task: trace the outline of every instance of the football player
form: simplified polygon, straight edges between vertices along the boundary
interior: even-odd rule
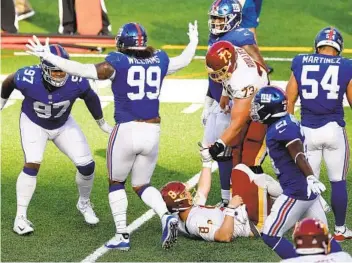
[[[162,223],[162,247],[168,249],[176,241],[177,233],[178,219],[169,213],[166,205],[159,191],[150,185],[150,180],[156,165],[158,154],[160,131],[159,98],[160,91],[164,77],[181,69],[190,63],[195,53],[198,41],[197,21],[193,24],[189,24],[189,36],[190,42],[180,56],[170,58],[163,50],[156,50],[147,44],[148,37],[144,27],[138,23],[128,23],[121,27],[116,38],[117,51],[109,53],[104,62],[97,64],[83,64],[60,58],[47,52],[46,46],[42,46],[39,41],[35,38],[28,47],[34,55],[43,57],[63,70],[69,73],[94,79],[111,79],[115,103],[115,120],[117,124],[111,134],[107,150],[107,165],[109,176],[109,201],[116,228],[116,237],[107,243],[105,247],[123,250],[130,250],[129,234],[126,227],[127,197],[125,189],[125,182],[129,173],[131,172],[132,184],[134,190],[142,200],[158,214]]]
[[[34,232],[34,226],[27,218],[27,209],[36,188],[37,176],[47,142],[50,139],[60,150],[70,158],[77,168],[76,181],[80,196],[76,207],[83,215],[88,224],[96,225],[99,221],[92,208],[90,201],[90,196],[93,184],[95,164],[86,139],[80,128],[70,114],[73,104],[77,98],[83,99],[92,116],[104,132],[110,133],[112,129],[104,120],[100,101],[97,95],[91,88],[87,79],[65,73],[43,58],[41,64],[22,68],[7,77],[2,84],[0,109],[4,107],[13,90],[18,89],[24,96],[20,118],[20,129],[21,141],[25,159],[24,167],[18,177],[16,186],[17,202],[17,212],[13,229],[17,234],[22,235]],[[69,55],[64,48],[59,45],[49,45],[46,52],[65,59],[69,59]]]
[[[328,231],[327,227],[324,223],[317,219],[311,218],[307,218],[297,223],[293,235],[293,239],[296,252],[299,256],[294,258],[283,260],[280,262],[352,262],[352,258],[347,252],[342,252],[330,253],[331,247],[330,243],[332,238]]]
[[[351,61],[340,56],[343,49],[343,39],[341,33],[335,28],[331,27],[327,27],[319,31],[315,39],[315,54],[299,55],[293,59],[291,68],[292,73],[286,89],[288,98],[288,112],[293,113],[298,96],[300,97],[301,105],[301,116],[302,124],[306,138],[307,156],[314,172],[314,176],[320,177],[320,167],[322,159],[325,161],[329,179],[331,184],[331,202],[332,208],[335,218],[335,229],[334,233],[336,241],[342,241],[352,238],[352,232],[345,224],[348,199],[346,179],[349,163],[349,156],[350,152],[347,135],[345,128],[343,104],[343,98],[346,93],[349,105],[352,105],[352,65]]]
[[[231,198],[227,207],[206,206],[206,202],[211,186],[211,164],[212,160],[208,154],[204,153],[204,148],[200,148],[203,160],[203,168],[198,183],[197,191],[193,199],[192,196],[186,185],[178,181],[169,182],[161,188],[161,193],[165,201],[170,212],[178,214],[179,220],[179,230],[187,236],[200,238],[208,241],[225,242],[229,242],[238,237],[246,237],[253,236],[260,237],[260,230],[255,225],[253,220],[247,212],[247,208],[254,204],[246,203],[243,205],[243,199],[238,194]],[[256,175],[248,167],[243,164],[239,164],[235,169],[239,169],[242,173],[242,186],[252,192],[257,192],[256,198],[262,199],[262,201],[267,202],[266,195],[258,196],[264,191],[277,196],[281,194],[281,188],[279,184],[269,176],[264,174]],[[250,200],[256,203],[255,197]],[[258,214],[254,217],[258,218]]]
[[[313,171],[305,155],[303,146],[304,138],[300,124],[293,116],[287,113],[287,99],[285,94],[281,89],[271,86],[267,86],[260,89],[254,96],[251,106],[251,117],[253,121],[261,122],[268,125],[266,140],[267,149],[272,162],[272,166],[280,182],[283,192],[276,200],[268,217],[265,222],[262,237],[265,243],[270,247],[282,258],[289,258],[297,256],[293,246],[288,240],[283,237],[284,233],[290,229],[297,221],[304,217],[315,217],[327,224],[327,220],[322,206],[317,197],[321,192],[325,191],[325,186],[314,176]],[[332,240],[333,251],[337,252],[340,248],[336,241]]]
[[[219,41],[228,41],[234,45],[242,48],[256,61],[263,66],[266,71],[264,60],[260,53],[255,40],[254,35],[250,30],[239,26],[242,19],[242,7],[238,0],[215,0],[212,4],[208,13],[209,17],[208,24],[210,33],[208,44],[209,48],[215,43]],[[225,205],[230,198],[230,179],[233,166],[239,163],[244,163],[252,168],[255,172],[263,159],[264,150],[258,153],[257,144],[261,147],[261,142],[257,143],[257,138],[253,130],[256,130],[258,134],[265,134],[265,129],[259,124],[252,124],[251,128],[244,132],[242,137],[238,139],[235,143],[228,146],[234,146],[234,165],[231,158],[222,160],[218,163],[220,176],[221,191],[222,201]],[[228,97],[221,97],[222,88],[222,84],[209,78],[209,86],[207,94],[205,98],[204,107],[202,115],[202,122],[205,127],[203,144],[213,144],[215,141],[228,126],[231,118],[229,111],[229,101]]]

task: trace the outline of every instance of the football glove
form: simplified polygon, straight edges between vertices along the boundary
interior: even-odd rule
[[[211,163],[213,159],[212,158],[209,152],[209,148],[202,145],[202,143],[198,142],[198,146],[200,147],[200,152],[201,158],[203,165],[203,167],[209,167],[209,165],[211,169]]]
[[[227,147],[221,139],[218,139],[214,144],[209,147],[209,152],[213,159],[214,160],[220,162],[222,162],[227,161],[232,159],[232,147]]]
[[[104,119],[103,117],[102,119],[96,120],[97,123],[102,131],[107,132],[105,133],[111,134],[111,133],[113,129],[114,128],[110,126]]]
[[[192,42],[198,43],[198,33],[197,24],[197,20],[195,20],[193,26],[192,23],[189,23],[189,32],[187,33],[189,37],[191,43]]]
[[[325,191],[326,189],[326,188],[323,183],[321,183],[314,175],[310,175],[306,177],[307,183],[307,198],[309,198],[312,192],[313,193],[317,195],[318,195]]]
[[[51,54],[49,46],[49,38],[46,38],[45,45],[42,45],[39,40],[34,34],[33,36],[33,41],[32,39],[28,39],[29,44],[26,44],[27,49],[28,47],[27,53],[41,58],[45,58],[47,55]]]

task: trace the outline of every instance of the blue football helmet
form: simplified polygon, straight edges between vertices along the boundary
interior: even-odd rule
[[[267,124],[273,121],[273,118],[281,118],[287,114],[287,100],[285,92],[279,88],[272,86],[265,86],[258,91],[254,97],[252,101],[251,106],[250,116],[253,121],[262,123]]]
[[[146,48],[147,46],[147,40],[148,40],[146,31],[142,25],[138,23],[127,23],[120,28],[117,35],[115,39],[117,48],[124,48],[138,50],[142,50]]]
[[[326,27],[318,32],[314,42],[316,53],[318,52],[318,48],[322,46],[330,46],[336,49],[338,53],[338,55],[342,52],[343,48],[343,39],[342,35],[339,31],[339,30],[333,27]]]
[[[56,88],[61,87],[65,84],[67,80],[69,75],[61,70],[61,69],[55,66],[49,62],[45,60],[41,59],[41,64],[43,79],[51,85]],[[56,44],[51,44],[53,45],[49,45],[50,52],[65,59],[69,59],[69,55],[65,49],[60,45]]]
[[[221,34],[230,31],[234,28],[238,27],[242,20],[242,7],[238,0],[215,0],[212,4],[208,13],[209,17],[208,24],[210,32],[215,35]],[[216,21],[216,18],[224,20],[220,22]]]

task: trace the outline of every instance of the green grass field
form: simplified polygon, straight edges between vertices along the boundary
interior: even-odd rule
[[[81,101],[77,101],[71,113],[86,135],[96,162],[96,174],[92,197],[96,212],[101,222],[95,227],[87,226],[75,206],[78,198],[75,180],[75,166],[52,143],[48,143],[44,159],[39,172],[36,192],[29,207],[28,218],[35,224],[35,234],[21,238],[12,231],[16,208],[16,196],[15,192],[17,176],[23,167],[23,155],[20,142],[18,123],[21,102],[17,100],[15,104],[3,110],[1,114],[1,240],[1,262],[74,262],[81,261],[113,236],[115,229],[108,202],[108,187],[105,154],[108,138],[98,127]],[[345,41],[345,48],[352,48],[352,14],[350,1],[308,0],[286,1],[264,0],[258,36],[260,46],[312,46],[315,35],[322,28],[328,25],[334,25],[342,31]],[[131,261],[276,261],[280,259],[260,239],[240,238],[229,244],[213,243],[191,240],[181,236],[175,248],[169,251],[162,250],[160,245],[161,227],[158,217],[154,217],[131,235],[131,251],[127,252],[111,251],[97,260],[102,262]],[[184,0],[134,0],[133,2],[124,0],[105,0],[114,32],[123,24],[130,21],[140,22],[146,27],[151,45],[158,47],[167,44],[188,44],[188,22],[198,19],[199,27],[200,45],[206,45],[208,33],[207,26],[207,11],[211,1],[197,0],[188,1]],[[201,140],[203,131],[200,122],[201,109],[191,114],[182,114],[182,110],[190,105],[186,103],[162,103],[160,113],[163,120],[161,126],[162,131],[158,163],[152,181],[157,188],[169,181],[176,180],[186,181],[199,171],[201,166],[197,150],[197,142]],[[20,32],[33,33],[56,32],[58,27],[57,1],[30,0],[37,14],[32,19],[20,22]],[[38,63],[38,58],[13,56],[13,51],[2,50],[1,66],[1,74],[9,74],[24,66]],[[129,200],[128,217],[129,224],[149,209],[132,191],[130,182],[126,186]],[[206,78],[204,61],[198,60],[172,77],[191,78],[194,73],[201,78]],[[287,80],[290,74],[290,62],[269,62],[276,69],[271,78],[275,80]],[[213,186],[209,200],[210,205],[219,202],[219,182],[217,171],[213,177]],[[265,57],[293,57],[296,52],[264,52]],[[347,129],[348,135],[352,139],[352,113],[346,108]],[[113,103],[103,109],[107,121],[113,124]],[[324,168],[322,177],[328,189],[324,194],[325,199],[330,200],[330,188]],[[352,182],[351,171],[348,176],[349,198],[351,206]],[[352,241],[341,243],[345,250],[352,254]],[[352,228],[352,211],[349,207],[346,223]],[[96,63],[103,59],[76,59],[82,62]],[[274,174],[267,159],[263,168],[270,173]],[[328,213],[329,225],[333,227],[333,214]],[[179,50],[167,51],[171,56],[179,54]],[[196,55],[204,55],[204,51],[198,51]]]

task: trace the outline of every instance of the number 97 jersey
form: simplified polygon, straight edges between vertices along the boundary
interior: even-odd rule
[[[139,58],[131,57],[119,52],[113,52],[109,53],[105,60],[115,69],[115,75],[112,81],[112,90],[114,95],[115,109],[115,115],[114,115],[116,123],[123,123],[135,120],[145,120],[159,117],[159,95],[163,80],[167,73],[169,62],[168,56],[164,51],[158,50],[150,58]]]
[[[343,105],[343,97],[346,92],[346,89],[352,77],[352,64],[350,60],[337,56],[332,56],[320,54],[309,54],[305,55],[298,55],[293,59],[291,69],[294,75],[298,85],[298,92],[301,102],[301,121],[303,126],[313,128],[319,128],[330,122],[336,121],[341,127],[345,127]]]

